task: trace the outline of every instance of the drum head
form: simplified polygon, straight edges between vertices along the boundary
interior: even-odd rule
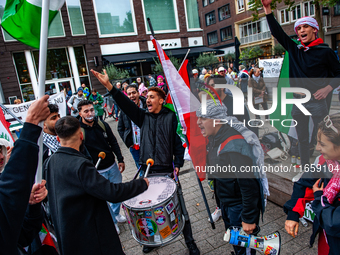
[[[176,184],[171,178],[167,177],[149,177],[149,186],[147,190],[141,194],[124,202],[125,206],[132,208],[141,209],[143,208],[154,207],[161,203],[167,199],[172,196],[176,189]]]

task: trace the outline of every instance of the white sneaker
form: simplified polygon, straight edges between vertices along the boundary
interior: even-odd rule
[[[126,222],[126,218],[122,215],[120,214],[117,216],[116,217],[117,222],[122,223]]]
[[[120,230],[117,224],[115,224],[115,226],[118,236],[120,234]]]
[[[215,210],[212,214],[211,214],[213,222],[214,222],[218,221],[221,216],[221,208],[220,210],[217,206]],[[210,218],[208,218],[209,223],[210,222]]]

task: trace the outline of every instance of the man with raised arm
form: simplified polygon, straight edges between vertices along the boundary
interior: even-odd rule
[[[149,88],[146,101],[147,111],[138,107],[135,103],[114,87],[113,88],[105,69],[103,75],[91,69],[91,71],[97,78],[108,90],[116,102],[122,110],[140,129],[140,154],[139,165],[141,165],[141,170],[146,171],[146,160],[150,158],[154,159],[154,164],[150,170],[149,174],[162,175],[171,176],[175,170],[177,176],[180,168],[184,163],[184,149],[180,138],[176,133],[178,122],[175,113],[163,106],[166,95],[163,89],[159,87],[153,87]],[[185,221],[183,232],[186,244],[189,250],[190,255],[197,255],[201,253],[194,242],[189,216]],[[152,251],[153,247],[143,245],[143,252],[148,253]],[[185,210],[185,206],[183,206],[181,211]]]
[[[340,80],[330,78],[340,78],[340,64],[334,51],[325,44],[322,39],[317,37],[317,33],[319,29],[317,21],[311,17],[304,17],[299,19],[295,22],[294,29],[298,37],[298,43],[291,39],[283,30],[276,20],[272,12],[270,5],[273,0],[262,0],[263,5],[267,20],[269,26],[272,34],[277,40],[289,53],[289,81],[291,87],[303,88],[309,90],[312,96],[310,100],[303,105],[311,114],[314,125],[312,136],[312,144],[316,145],[316,129],[317,125],[328,113],[330,104],[326,100],[327,96],[331,97],[332,91],[339,86]],[[293,105],[292,112],[292,117],[298,122],[296,129],[300,145],[301,167],[310,163],[309,125],[309,120],[310,116],[307,116],[298,109],[296,105]],[[294,98],[304,98],[306,94],[300,93],[294,93]]]
[[[272,12],[270,5],[273,0],[262,0],[263,5],[267,20],[269,26],[272,34],[278,41],[289,53],[289,79],[291,87],[303,88],[309,90],[312,96],[310,100],[303,105],[311,114],[314,125],[312,136],[312,144],[316,145],[316,135],[318,123],[323,120],[328,113],[330,105],[325,98],[332,96],[332,90],[339,86],[340,80],[335,78],[340,78],[340,65],[336,55],[333,50],[323,43],[322,39],[317,37],[317,33],[319,29],[317,21],[311,17],[304,17],[299,19],[295,22],[294,29],[298,37],[298,42],[293,41],[283,30],[276,20]],[[304,115],[294,104],[292,111],[292,117],[298,122],[296,129],[300,146],[301,166],[304,167],[310,165],[309,138],[309,116]],[[299,214],[293,211],[290,204],[286,203],[284,207],[288,215],[285,225],[287,232],[294,237],[298,233],[299,219]],[[294,93],[294,98],[304,98],[305,94]],[[295,190],[296,182],[293,186]]]

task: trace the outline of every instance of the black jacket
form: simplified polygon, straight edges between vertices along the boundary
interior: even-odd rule
[[[250,146],[246,143],[244,139],[238,139],[235,145],[235,149],[230,150],[225,147],[219,146],[230,137],[235,135],[239,135],[241,134],[228,125],[222,125],[222,126],[215,136],[210,136],[208,145],[207,146],[208,153],[207,158],[207,166],[217,166],[224,167],[232,166],[237,170],[234,172],[226,173],[215,175],[216,181],[216,193],[221,202],[229,206],[233,206],[242,204],[243,208],[241,214],[241,218],[243,222],[251,224],[259,222],[259,218],[262,205],[261,197],[261,190],[259,181],[254,175],[250,176],[243,175],[240,171],[241,167],[253,166],[252,152]],[[232,144],[233,140],[228,143],[229,147]],[[219,148],[222,151],[218,154]]]
[[[109,167],[114,164],[115,160],[114,152],[117,158],[119,163],[124,161],[120,148],[116,139],[110,127],[106,122],[102,121],[105,125],[106,133],[100,125],[99,127],[98,120],[97,116],[94,121],[94,125],[92,127],[87,125],[82,122],[82,118],[80,118],[80,126],[84,129],[85,133],[85,144],[86,148],[90,154],[93,161],[95,164],[98,160],[98,154],[101,152],[105,152],[106,156],[101,162],[98,168],[98,170],[104,169]]]
[[[325,44],[319,46],[315,46],[306,51],[302,49],[298,49],[297,45],[283,30],[276,20],[273,14],[265,15],[272,34],[277,40],[289,53],[289,69],[290,85],[293,87],[298,87],[307,89],[313,94],[318,90],[327,86],[327,85],[331,85],[334,89],[339,86],[339,79],[329,79],[332,78],[340,78],[340,64],[334,51]],[[304,78],[304,80],[298,79],[296,78]]]
[[[37,203],[37,204],[28,206],[26,212],[18,243],[19,247],[21,248],[29,246],[35,238],[39,237],[39,233],[42,227],[43,220],[44,220],[41,203]]]
[[[119,116],[118,126],[117,130],[118,130],[120,136],[125,144],[128,148],[132,146],[134,144],[133,139],[132,127],[131,120],[122,110]],[[146,100],[144,97],[140,96],[139,98],[142,103],[142,108],[144,109],[148,108],[146,106]]]
[[[146,167],[146,160],[150,158],[154,159],[154,165],[150,170],[157,172],[172,172],[173,169],[172,164],[173,161],[175,167],[182,167],[184,163],[184,148],[180,139],[176,132],[178,122],[175,113],[165,107],[157,114],[150,113],[145,110],[140,108],[120,91],[119,91],[114,87],[110,92],[113,97],[121,109],[141,130],[140,153],[140,159],[139,163],[142,167]]]
[[[147,185],[143,178],[126,183],[113,184],[109,181],[100,175],[92,163],[80,152],[71,148],[61,147],[49,159],[45,164],[47,175],[47,185],[49,192],[48,196],[50,203],[51,212],[61,253],[62,255],[75,254],[90,255],[124,254],[113,222],[106,201],[114,203],[121,202],[131,198],[143,192],[147,189]]]
[[[34,181],[34,179],[38,163],[38,155],[39,149],[37,142],[42,129],[39,127],[30,123],[25,123],[19,139],[15,143],[10,159],[0,177],[0,254],[10,255],[17,254],[17,246],[29,200],[29,198]]]

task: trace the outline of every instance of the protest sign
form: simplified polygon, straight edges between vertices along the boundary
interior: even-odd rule
[[[22,121],[25,122],[26,117],[29,106],[36,100],[32,100],[34,101],[31,101],[20,104],[4,105],[7,109],[8,109],[18,118]],[[66,104],[64,92],[60,92],[60,93],[52,95],[49,99],[48,101],[53,104],[57,104],[59,108],[59,113],[61,117],[67,116],[66,115]],[[6,111],[4,111],[4,114],[7,121],[11,123],[10,128],[11,131],[22,128],[22,125]]]
[[[273,78],[271,77],[277,78],[279,77],[282,65],[283,59],[284,58],[279,58],[275,59],[265,59],[259,60],[259,65],[260,69],[262,66],[264,69],[262,73],[264,78]]]

